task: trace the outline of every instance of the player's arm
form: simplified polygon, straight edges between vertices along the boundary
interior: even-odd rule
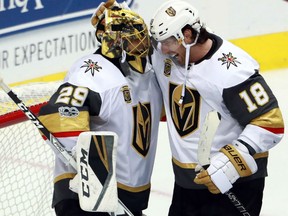
[[[271,90],[261,75],[257,72],[241,84],[224,90],[223,93],[223,98],[226,105],[231,114],[239,123],[244,129],[238,139],[240,142],[246,146],[251,154],[259,153],[267,151],[280,142],[284,134],[284,121],[276,98]]]
[[[77,162],[77,175],[70,182],[69,188],[78,194],[80,206],[84,211],[94,211],[113,212],[118,209],[118,205],[117,186],[115,168],[116,170],[116,157],[117,135],[111,132],[88,132],[90,128],[89,121],[89,116],[98,116],[101,108],[102,102],[101,98],[99,94],[85,87],[77,86],[68,83],[64,83],[51,98],[46,106],[43,107],[40,112],[40,118],[43,124],[45,124],[55,137],[61,138],[61,141],[70,149],[75,146],[74,156]]]
[[[63,83],[58,89],[52,96],[49,101],[48,104],[42,107],[39,114],[39,118],[48,129],[52,132],[55,137],[67,138],[72,137],[77,137],[81,132],[90,130],[89,122],[89,116],[94,116],[99,114],[101,105],[101,99],[98,93],[92,91],[85,87],[77,86],[73,85],[69,83]]]
[[[269,87],[261,75],[256,72],[253,76],[238,85],[223,90],[223,98],[224,102],[231,114],[239,123],[244,129],[240,136],[230,144],[226,145],[217,153],[211,157],[211,162],[208,169],[199,173],[195,179],[196,183],[206,185],[211,193],[225,193],[231,188],[233,183],[239,178],[249,176],[253,174],[257,171],[257,165],[253,157],[254,153],[259,153],[267,151],[279,143],[283,136],[284,130],[284,124],[277,100]]]

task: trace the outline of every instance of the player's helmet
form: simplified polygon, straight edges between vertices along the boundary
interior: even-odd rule
[[[190,26],[199,33],[202,26],[199,18],[198,11],[192,6],[188,3],[184,1],[178,0],[173,0],[164,3],[156,12],[151,21],[150,26],[150,31],[153,37],[157,41],[162,41],[172,36],[173,36],[180,42],[184,42],[184,37],[181,29],[187,25],[191,25]]]
[[[123,49],[127,55],[138,57],[144,57],[148,55],[150,44],[150,40],[148,30],[146,25],[143,19],[136,13],[130,10],[124,9],[117,7],[115,7],[110,9],[106,9],[104,19],[101,21],[104,26],[104,30],[96,32],[97,37],[100,38],[102,50],[102,54],[110,58],[116,58],[121,57]]]

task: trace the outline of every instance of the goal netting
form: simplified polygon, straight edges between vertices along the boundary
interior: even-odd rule
[[[0,216],[41,216],[56,215],[51,207],[53,187],[54,154],[51,148],[43,140],[37,129],[31,121],[27,121],[26,117],[18,108],[5,92],[0,89]],[[41,106],[47,102],[50,97],[56,90],[60,83],[56,82],[36,83],[19,86],[12,88],[13,92],[30,108],[33,113],[37,115]]]

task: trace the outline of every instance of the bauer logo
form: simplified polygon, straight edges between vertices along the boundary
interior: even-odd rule
[[[87,0],[83,1],[79,0],[78,1],[64,0],[21,0],[0,0],[0,37],[31,29],[39,28],[45,26],[62,23],[68,21],[72,21],[83,18],[90,18],[97,6],[103,1],[99,0]],[[133,0],[127,1],[127,2],[130,7],[133,3]],[[117,1],[120,3],[124,1]]]

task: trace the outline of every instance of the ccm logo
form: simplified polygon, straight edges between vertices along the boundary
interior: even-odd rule
[[[23,103],[19,103],[17,104],[18,106],[25,114],[36,126],[36,127],[40,129],[45,127],[37,120],[37,119],[33,113],[31,113]]]
[[[88,197],[90,197],[90,189],[88,183],[89,178],[88,175],[88,154],[86,150],[82,148],[81,149],[80,166],[80,171],[82,187],[82,195]]]

